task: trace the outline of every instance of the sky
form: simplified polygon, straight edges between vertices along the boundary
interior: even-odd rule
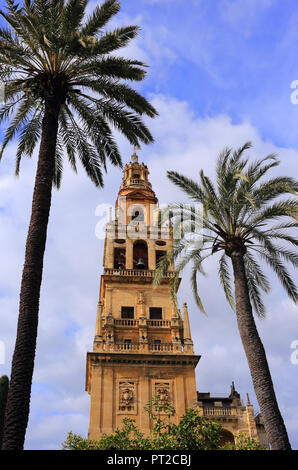
[[[149,168],[151,182],[161,205],[186,198],[166,177],[166,170],[175,170],[196,179],[201,169],[212,178],[216,156],[225,147],[237,147],[250,140],[254,146],[247,154],[255,159],[273,152],[279,156],[280,166],[271,174],[298,176],[298,103],[292,83],[298,79],[297,43],[298,5],[296,0],[151,0],[122,0],[120,12],[110,24],[110,29],[120,25],[136,24],[140,26],[140,35],[123,51],[124,56],[141,60],[149,65],[147,78],[135,87],[154,104],[159,113],[159,118],[146,120],[155,140],[154,144],[142,147],[138,156]],[[121,170],[108,166],[104,189],[96,189],[81,169],[77,175],[65,164],[61,190],[54,190],[49,224],[40,303],[40,315],[30,415],[25,444],[25,449],[59,449],[69,430],[87,437],[89,417],[89,397],[85,389],[86,352],[92,350],[103,255],[103,240],[96,237],[96,225],[104,222],[103,204],[114,204],[122,179]],[[188,302],[195,351],[201,358],[196,369],[197,390],[228,395],[232,381],[244,400],[247,392],[257,412],[258,408],[247,363],[237,328],[235,315],[230,309],[218,282],[216,259],[212,259],[206,267],[208,277],[200,279],[199,288],[208,316],[202,315],[195,305],[190,288],[188,270],[184,273],[178,296],[179,303]],[[14,157],[17,145],[13,142],[8,148],[0,164],[0,352],[4,350],[0,364],[0,375],[9,374],[15,339],[18,310],[18,300],[37,158],[23,160],[19,179],[14,178]],[[256,324],[265,347],[278,402],[294,449],[298,449],[298,366],[293,359],[294,350],[291,346],[298,338],[297,307],[287,297],[273,274],[268,273],[272,286],[271,293],[264,298],[268,316],[263,320],[256,319]],[[124,163],[129,161],[132,149],[122,136],[116,135]],[[94,1],[87,6],[90,11],[98,3]],[[297,281],[297,271],[292,275]]]

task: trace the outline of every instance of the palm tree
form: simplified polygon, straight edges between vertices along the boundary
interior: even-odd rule
[[[176,241],[172,252],[161,259],[156,272],[154,285],[157,286],[170,264],[177,259],[176,274],[172,282],[173,290],[180,271],[190,262],[192,263],[191,282],[196,301],[200,309],[205,312],[198,290],[197,275],[204,274],[203,261],[207,258],[218,253],[219,261],[219,277],[229,304],[236,313],[238,327],[250,370],[254,388],[263,418],[266,432],[273,449],[291,449],[287,433],[276,399],[264,348],[257,330],[253,313],[262,318],[265,316],[265,308],[260,291],[268,292],[270,288],[269,282],[258,260],[264,260],[275,272],[289,296],[294,302],[298,301],[297,289],[284,263],[289,262],[296,267],[298,263],[298,255],[296,249],[291,249],[286,245],[298,246],[298,239],[293,237],[287,230],[298,227],[298,203],[296,198],[290,196],[280,197],[289,194],[297,196],[298,182],[289,177],[276,177],[266,180],[261,179],[268,171],[280,163],[275,155],[270,155],[249,164],[249,158],[243,158],[243,152],[252,146],[249,142],[237,150],[225,149],[218,157],[216,169],[216,185],[201,170],[199,183],[173,171],[168,171],[167,177],[194,201],[202,206],[200,213],[193,204],[189,207],[178,204],[171,205],[171,218],[174,234],[179,220],[184,217],[182,238]],[[235,286],[234,295],[231,285],[231,264]]]
[[[64,153],[73,169],[77,171],[76,157],[79,159],[92,182],[100,188],[103,184],[103,173],[107,160],[117,166],[121,166],[121,158],[112,130],[117,129],[134,145],[153,142],[153,138],[140,117],[145,114],[153,118],[157,113],[147,100],[127,85],[127,81],[141,81],[145,76],[144,63],[116,56],[115,51],[127,45],[138,33],[138,26],[121,27],[110,32],[104,29],[108,21],[119,11],[120,5],[117,0],[106,0],[84,21],[88,0],[24,0],[22,7],[11,0],[6,0],[6,10],[0,13],[9,25],[8,29],[0,29],[0,78],[5,84],[5,102],[0,111],[0,122],[9,118],[9,124],[4,135],[0,159],[6,146],[17,135],[18,145],[16,156],[16,175],[18,175],[22,155],[31,156],[36,145],[40,141],[37,169],[21,286],[19,316],[16,343],[14,352],[6,412],[3,449],[22,449],[29,415],[30,396],[36,344],[40,290],[47,230],[51,201],[52,186],[60,187]]]

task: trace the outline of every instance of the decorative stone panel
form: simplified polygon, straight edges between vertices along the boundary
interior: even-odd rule
[[[117,399],[117,410],[118,414],[137,414],[137,385],[135,380],[126,379],[118,380],[118,385],[116,390],[117,394],[116,401]]]
[[[152,392],[152,396],[159,396],[161,402],[165,405],[169,403],[173,405],[174,405],[173,383],[173,381],[171,380],[166,380],[160,379],[162,380],[155,380],[153,383]]]

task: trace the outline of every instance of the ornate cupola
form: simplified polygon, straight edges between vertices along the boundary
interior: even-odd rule
[[[119,192],[119,196],[131,194],[136,190],[140,190],[148,192],[148,197],[153,198],[157,203],[157,199],[153,190],[152,191],[152,186],[148,179],[149,173],[147,166],[143,163],[138,163],[138,156],[135,150],[131,157],[131,161],[127,164],[125,166],[123,173],[123,177],[121,187]]]

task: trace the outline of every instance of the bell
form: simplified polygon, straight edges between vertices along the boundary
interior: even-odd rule
[[[118,268],[122,268],[124,265],[122,261],[120,259],[118,262]]]
[[[137,269],[144,269],[145,267],[144,261],[143,258],[139,258],[137,263],[136,266]]]

